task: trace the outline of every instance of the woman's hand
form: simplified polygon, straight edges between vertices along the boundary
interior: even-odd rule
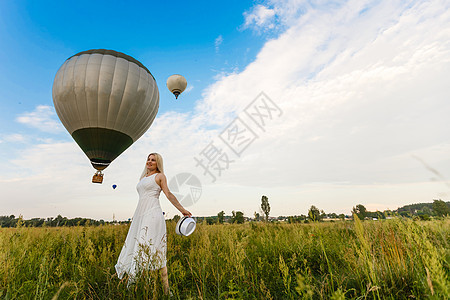
[[[184,215],[182,216],[186,216],[191,217],[192,215],[190,212],[183,208],[183,209],[179,211]]]

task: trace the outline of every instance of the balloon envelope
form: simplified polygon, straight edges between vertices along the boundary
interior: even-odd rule
[[[181,75],[177,74],[174,74],[168,78],[166,84],[169,90],[174,94],[176,98],[185,90],[187,86],[187,82],[185,78]]]
[[[111,50],[96,49],[77,53],[65,61],[56,74],[53,86],[53,102],[58,116],[65,127],[90,160],[96,170],[103,170],[116,158],[148,130],[156,116],[159,106],[159,92],[155,79],[147,68],[137,60],[125,54]]]
[[[112,185],[113,189],[116,189],[117,185],[113,184],[115,185]]]

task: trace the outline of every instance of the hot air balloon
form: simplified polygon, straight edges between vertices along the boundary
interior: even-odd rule
[[[116,158],[148,130],[157,114],[159,106],[159,92],[155,79],[147,68],[140,62],[128,55],[111,50],[95,49],[78,53],[68,58],[56,73],[53,86],[53,100],[56,112],[62,123],[90,160],[91,164],[97,170],[92,182],[101,183],[103,178],[102,171]]]
[[[173,75],[168,78],[166,83],[169,90],[175,95],[176,99],[177,99],[180,94],[185,90],[187,86],[187,81],[182,75],[176,74],[174,75]]]
[[[117,185],[115,184],[113,184],[112,187],[114,189],[116,189]]]

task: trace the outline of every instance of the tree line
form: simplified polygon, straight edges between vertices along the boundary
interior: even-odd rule
[[[353,219],[355,215],[361,220],[373,220],[388,219],[396,216],[407,217],[411,218],[416,217],[422,220],[429,220],[433,217],[440,217],[450,215],[450,202],[445,202],[442,200],[435,200],[431,203],[423,203],[407,205],[394,210],[376,211],[368,211],[364,205],[360,204],[356,205],[348,215],[345,214],[327,213],[313,205],[309,209],[307,215],[283,216],[279,216],[275,218],[269,218],[270,206],[267,196],[262,196],[261,203],[260,212],[254,212],[254,218],[244,217],[244,213],[240,211],[232,211],[232,216],[226,216],[224,211],[219,212],[217,216],[203,217],[196,218],[199,221],[203,221],[209,224],[235,223],[239,224],[248,221],[268,221],[273,222],[284,221],[288,223],[300,223],[319,222],[327,220],[335,221],[340,220],[346,220]],[[178,221],[180,217],[176,215],[173,220]]]
[[[232,211],[230,215],[226,215],[224,211],[220,211],[216,216],[202,217],[197,217],[197,222],[204,222],[207,224],[217,224],[232,223],[241,224],[247,221],[261,221],[270,222],[284,221],[290,223],[298,223],[319,222],[327,220],[342,220],[351,219],[356,215],[360,220],[371,219],[369,220],[387,219],[396,216],[407,217],[411,218],[415,217],[424,220],[428,220],[434,217],[440,217],[450,215],[450,202],[446,202],[440,199],[435,200],[431,203],[424,203],[412,204],[401,207],[396,210],[389,210],[372,212],[367,210],[365,206],[361,204],[356,205],[352,210],[350,215],[331,213],[326,213],[313,205],[309,209],[307,215],[281,216],[274,218],[269,218],[270,210],[270,205],[267,196],[262,196],[261,200],[261,204],[259,212],[254,212],[253,218],[245,217],[243,211]],[[87,226],[97,226],[109,224],[123,224],[130,223],[130,218],[126,221],[114,221],[95,220],[87,218],[75,218],[69,219],[60,215],[55,218],[51,217],[46,219],[42,218],[35,218],[28,220],[24,220],[20,215],[17,219],[13,214],[9,216],[0,216],[0,227],[19,227],[17,226],[32,227]],[[181,216],[175,215],[172,220],[178,221]]]
[[[33,218],[29,220],[23,220],[22,216],[16,217],[14,214],[9,216],[0,216],[0,227],[17,227],[21,226],[26,227],[56,227],[65,226],[69,227],[76,226],[98,226],[108,224],[116,224],[127,223],[130,221],[112,221],[96,220],[88,218],[83,218],[79,217],[70,219],[66,217],[59,215],[55,218],[51,217],[45,219],[43,218]]]

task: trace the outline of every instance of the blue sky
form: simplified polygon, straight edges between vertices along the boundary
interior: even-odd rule
[[[3,1],[1,9],[1,66],[2,98],[9,101],[2,101],[2,110],[10,117],[27,110],[33,110],[37,104],[52,104],[51,89],[54,75],[61,64],[70,56],[81,51],[98,48],[114,49],[129,54],[142,62],[149,68],[156,79],[160,88],[164,88],[166,78],[174,73],[184,73],[195,88],[189,96],[175,105],[169,93],[161,94],[161,112],[171,109],[182,111],[188,109],[199,98],[202,89],[213,82],[213,77],[220,72],[229,72],[243,67],[253,60],[265,39],[249,31],[241,30],[243,19],[241,12],[251,7],[252,1],[234,1],[224,4],[204,2],[187,3],[180,1],[172,4],[141,1],[137,1],[131,4],[120,1],[81,1],[74,5],[64,1]],[[11,119],[2,117],[2,128],[9,126]],[[215,41],[220,35],[223,41],[216,50]]]
[[[242,210],[248,216],[259,210],[261,195],[268,195],[273,215],[305,214],[312,204],[327,212],[348,213],[355,204],[363,203],[371,210],[394,209],[401,205],[449,198],[450,136],[448,132],[450,59],[450,5],[445,1],[369,1],[274,0],[270,1],[185,2],[111,1],[80,1],[75,4],[63,1],[0,1],[0,188],[3,194],[0,201],[0,215],[21,214],[28,218],[61,215],[111,219],[113,214],[121,220],[131,216],[137,203],[136,177],[140,174],[147,152],[161,152],[165,159],[168,180],[181,172],[190,172],[199,178],[203,187],[201,199],[189,208],[195,215],[214,215],[221,211]],[[150,130],[107,169],[103,186],[89,184],[93,171],[87,159],[62,126],[54,111],[51,90],[56,71],[68,57],[81,51],[97,48],[113,49],[130,55],[142,62],[154,75],[160,90],[160,110]],[[245,121],[244,110],[262,91],[268,96],[281,113],[268,121],[264,130],[255,129],[257,137],[241,156],[228,155],[233,161],[214,183],[193,160],[211,143],[227,149],[219,135],[238,117]],[[165,86],[166,78],[175,73],[183,74],[188,80],[188,90],[176,101]],[[176,212],[163,196],[161,202],[169,217]],[[118,184],[116,191],[111,189],[112,184]]]
[[[40,1],[5,1],[0,4],[1,21],[0,36],[1,41],[0,72],[1,104],[0,134],[8,135],[10,131],[27,137],[27,143],[30,139],[45,138],[72,139],[64,132],[45,132],[16,121],[18,116],[26,112],[32,112],[39,105],[53,106],[51,92],[54,75],[63,62],[74,54],[84,50],[100,48],[113,49],[129,54],[142,62],[153,73],[161,92],[160,113],[170,110],[182,112],[191,110],[201,96],[201,91],[214,81],[214,77],[219,74],[232,72],[243,67],[253,59],[266,38],[248,31],[242,30],[243,15],[235,12],[247,10],[253,2],[236,1],[225,4],[204,2],[186,3],[155,3],[143,1],[137,1],[132,4],[119,1],[84,1],[73,4],[68,2]],[[185,93],[182,101],[175,101],[165,86],[166,78],[175,73],[184,74],[189,81],[189,93]],[[2,154],[10,158],[15,156],[14,151],[22,145],[2,144]],[[215,40],[222,41],[218,45]],[[220,10],[221,14],[213,13]]]

